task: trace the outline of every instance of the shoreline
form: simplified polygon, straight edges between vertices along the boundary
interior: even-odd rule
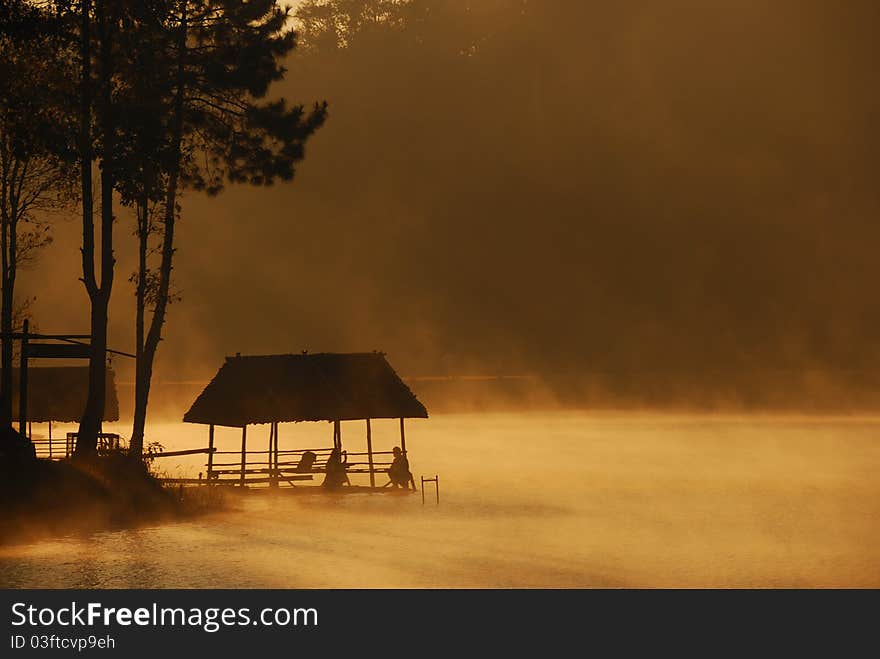
[[[57,461],[43,460],[11,461],[0,464],[0,499],[4,503],[0,517],[0,546],[10,546],[61,536],[80,531],[89,532],[136,527],[140,525],[193,516],[219,508],[221,502],[210,497],[194,496],[165,488],[143,463],[136,462],[121,454],[113,454],[85,462],[70,460]]]

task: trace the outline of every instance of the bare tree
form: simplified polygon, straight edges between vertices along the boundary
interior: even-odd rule
[[[0,423],[4,428],[11,425],[13,342],[10,336],[15,327],[15,318],[26,312],[26,307],[16,307],[15,288],[19,269],[34,262],[40,250],[51,242],[50,213],[64,207],[72,198],[69,172],[59,154],[66,122],[65,115],[57,100],[64,94],[67,84],[65,63],[57,57],[63,50],[51,18],[32,5],[19,0],[3,0],[2,5],[3,28],[0,32],[0,299],[0,328],[3,338],[0,354]]]

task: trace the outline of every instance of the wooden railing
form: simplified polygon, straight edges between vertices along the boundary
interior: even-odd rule
[[[247,486],[255,484],[281,485],[314,480],[315,475],[326,473],[326,463],[333,449],[329,447],[272,451],[266,450],[246,451],[243,457],[241,451],[220,451],[208,448],[155,454],[155,458],[182,455],[208,453],[212,458],[204,465],[207,469],[206,478],[170,478],[160,479],[167,484],[217,484]],[[391,464],[392,451],[354,452],[343,451],[347,474],[379,474],[386,473]],[[302,467],[302,456],[308,452],[314,453],[317,459],[308,467]],[[372,454],[372,470],[369,458]],[[235,461],[228,461],[234,455]]]
[[[42,438],[30,439],[35,448],[36,457],[44,459],[61,460],[70,458],[75,452],[78,434],[74,432],[68,432],[64,438]],[[98,433],[97,453],[100,455],[127,450],[126,440],[116,433]]]
[[[52,439],[33,439],[31,440],[35,448],[36,456],[38,458],[56,460],[60,460],[68,458],[73,454],[74,447],[71,446],[69,438],[54,438]]]
[[[219,451],[214,448],[201,448],[155,453],[148,456],[152,459],[192,455],[207,454],[212,458],[206,464],[207,478],[181,478],[167,477],[158,479],[167,484],[218,484],[247,486],[257,484],[279,485],[314,480],[315,475],[326,474],[326,465],[333,448],[328,446],[319,448],[280,450],[276,452],[266,450],[246,451],[243,463],[241,451]],[[343,451],[347,474],[386,474],[391,464],[392,451],[355,452]],[[69,459],[76,450],[77,433],[71,432],[63,438],[41,438],[32,440],[38,457],[55,460]],[[98,454],[106,454],[127,449],[125,439],[114,433],[100,433],[98,440]],[[317,457],[308,469],[301,466],[302,455],[308,452],[314,453]],[[234,461],[215,461],[218,457],[222,460],[223,456],[236,456]]]

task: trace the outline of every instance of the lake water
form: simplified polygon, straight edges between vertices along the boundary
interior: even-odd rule
[[[0,548],[0,587],[162,588],[319,587],[880,587],[880,418],[746,417],[560,413],[532,414],[450,415],[408,422],[407,441],[414,476],[440,474],[440,505],[422,505],[421,496],[341,495],[256,492],[231,498],[229,510],[190,520],[132,529],[90,533]],[[170,450],[207,445],[205,428],[171,423],[153,425],[151,438]],[[325,446],[332,442],[330,424],[289,424],[281,427],[281,448]],[[373,423],[374,448],[386,451],[398,442],[395,421]],[[161,466],[171,474],[197,475],[203,457],[166,458]],[[363,423],[343,423],[343,442],[350,451],[365,450]],[[229,429],[217,434],[219,450],[238,450],[241,434]],[[268,442],[268,426],[249,429],[249,444],[263,449]]]

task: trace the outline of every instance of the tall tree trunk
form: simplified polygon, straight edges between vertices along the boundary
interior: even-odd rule
[[[131,446],[132,454],[137,456],[136,449],[142,451],[146,416],[154,361],[165,320],[170,289],[170,281],[172,269],[174,229],[176,217],[176,195],[179,175],[175,172],[171,172],[166,198],[163,238],[162,256],[160,265],[158,290],[156,294],[156,305],[151,318],[149,330],[145,338],[136,374],[137,379],[134,421]]]
[[[10,273],[9,244],[10,213],[8,207],[9,194],[8,175],[10,155],[4,144],[0,144],[0,195],[0,226],[3,230],[0,234],[0,250],[2,254],[2,272],[0,272],[0,293],[2,297],[0,313],[0,331],[3,335],[0,359],[0,427],[4,430],[12,425],[12,383],[13,341],[10,335],[13,328],[12,316],[13,312],[13,287],[9,277]]]
[[[17,266],[15,251],[17,247],[15,223],[9,222],[3,231],[2,245],[3,251],[2,296],[0,306],[0,331],[4,336],[0,353],[0,367],[2,371],[0,378],[0,423],[4,429],[12,424],[13,417],[12,406],[13,387],[12,379],[14,343],[11,337],[14,327],[14,292]]]
[[[80,97],[80,121],[79,150],[81,173],[82,217],[83,232],[81,253],[82,257],[83,282],[89,297],[93,317],[95,310],[95,302],[99,293],[96,280],[94,261],[94,211],[92,193],[91,105],[91,0],[81,0],[80,54],[81,62]],[[95,427],[93,406],[87,403],[80,424],[76,452],[76,456],[88,456],[95,452],[97,440],[96,432],[90,429]],[[89,402],[93,396],[93,389],[97,380],[92,377],[93,359],[90,359],[89,380]],[[94,332],[94,319],[91,323]]]
[[[13,418],[12,401],[13,392],[12,381],[14,342],[11,336],[14,329],[14,295],[18,256],[17,225],[20,218],[20,194],[27,168],[26,163],[12,153],[8,145],[4,145],[2,156],[2,192],[0,198],[2,205],[2,275],[0,275],[0,293],[2,297],[0,304],[0,330],[5,336],[0,353],[0,419],[3,428],[11,427]]]
[[[91,353],[89,363],[89,386],[86,406],[80,423],[76,451],[77,457],[85,457],[95,454],[97,447],[97,440],[103,420],[104,405],[106,398],[106,367],[105,363],[107,343],[107,304],[104,296],[100,294],[91,299]]]
[[[130,443],[130,452],[132,456],[139,458],[143,455],[145,422],[149,391],[149,376],[145,376],[144,343],[147,264],[147,257],[149,232],[149,208],[145,185],[143,197],[138,206],[138,271],[136,293],[136,364],[135,387],[135,403],[133,427]]]
[[[94,252],[94,225],[91,213],[87,222],[84,211],[84,278],[91,302],[91,350],[89,368],[89,386],[86,406],[80,423],[76,454],[81,457],[94,454],[97,446],[97,437],[103,421],[106,395],[106,365],[108,310],[113,281],[114,262],[113,251],[113,208],[115,137],[112,96],[112,32],[116,26],[107,18],[104,1],[98,0],[95,4],[98,31],[100,92],[101,176],[101,286],[97,286],[95,279]],[[88,13],[89,0],[83,0],[83,47],[88,47],[89,18]],[[85,52],[83,78],[88,85],[87,71],[88,59]],[[90,108],[82,111],[81,121],[90,115]],[[87,252],[90,252],[87,265]]]
[[[170,284],[174,251],[174,235],[177,207],[177,196],[182,143],[185,84],[185,60],[188,25],[187,14],[187,2],[183,1],[181,11],[181,20],[178,38],[177,81],[173,120],[173,151],[166,193],[163,227],[163,240],[156,303],[141,354],[137,376],[134,425],[132,436],[132,454],[135,450],[135,437],[137,437],[142,451],[145,422],[155,355],[160,341],[165,319],[170,292]]]

